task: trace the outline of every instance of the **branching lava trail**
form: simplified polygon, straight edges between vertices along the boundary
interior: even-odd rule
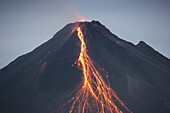
[[[101,73],[104,73],[107,79],[108,76],[106,72],[96,63],[88,56],[83,34],[80,27],[77,27],[76,30],[77,30],[77,34],[81,42],[81,51],[78,59],[76,63],[77,63],[79,68],[82,70],[83,76],[83,81],[81,85],[80,83],[80,89],[79,87],[78,91],[74,97],[68,101],[65,105],[68,103],[72,103],[70,108],[69,113],[86,113],[84,112],[91,113],[122,113],[122,112],[116,105],[114,101],[116,100],[122,107],[120,107],[129,112],[131,112],[119,98],[114,91],[115,90],[112,90],[108,82],[108,85],[103,79],[101,75]]]

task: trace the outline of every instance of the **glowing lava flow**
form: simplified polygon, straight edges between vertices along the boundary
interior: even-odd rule
[[[88,112],[95,113],[122,113],[122,112],[115,104],[114,100],[116,100],[122,107],[123,105],[123,109],[129,111],[127,112],[131,112],[118,97],[114,91],[112,90],[110,86],[105,83],[101,75],[101,73],[103,73],[108,77],[107,73],[97,64],[90,58],[87,54],[86,44],[85,43],[83,34],[80,27],[77,27],[77,34],[81,42],[81,51],[77,62],[78,66],[78,67],[82,69],[83,77],[83,84],[81,84],[80,88],[77,93],[72,99],[68,101],[68,103],[72,102],[72,104],[69,113],[75,112],[78,113],[86,113],[84,112],[90,113]]]

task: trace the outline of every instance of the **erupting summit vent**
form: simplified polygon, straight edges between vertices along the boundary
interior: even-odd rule
[[[103,25],[97,21],[93,21],[89,22],[77,22],[69,24],[59,31],[49,40],[35,49],[31,52],[21,56],[2,69],[0,71],[0,113],[69,113],[127,113],[131,112],[138,113],[170,113],[170,88],[170,60],[159,53],[142,41],[136,45],[121,39],[112,33]]]

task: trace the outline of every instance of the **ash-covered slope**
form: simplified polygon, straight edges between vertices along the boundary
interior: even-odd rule
[[[134,45],[119,38],[113,34],[104,26],[97,21],[93,21],[91,22],[78,22],[69,24],[54,35],[54,37],[31,52],[25,55],[19,57],[4,68],[0,70],[0,112],[5,113],[7,112],[12,113],[22,112],[20,113],[48,113],[56,109],[67,100],[66,96],[71,93],[82,80],[82,73],[74,63],[78,58],[80,51],[80,41],[73,29],[79,25],[83,32],[89,56],[96,62],[104,68],[108,73],[111,87],[117,93],[120,98],[133,113],[151,113],[170,112],[170,72],[170,60],[166,58],[162,55],[143,42],[136,45]]]

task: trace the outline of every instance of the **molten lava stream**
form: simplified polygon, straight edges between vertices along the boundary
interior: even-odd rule
[[[65,104],[64,103],[64,107],[65,105],[72,102],[69,113],[75,112],[76,113],[86,113],[84,112],[90,113],[88,112],[95,113],[122,113],[122,111],[115,105],[114,100],[116,100],[123,108],[129,112],[131,112],[119,98],[114,91],[115,90],[112,90],[110,86],[106,84],[102,77],[100,73],[105,74],[105,76],[108,76],[102,68],[98,65],[88,56],[83,34],[80,27],[77,27],[76,30],[77,30],[77,34],[81,42],[81,51],[78,59],[76,63],[78,64],[78,67],[82,69],[83,77],[83,84],[80,84],[80,88],[74,97]]]

